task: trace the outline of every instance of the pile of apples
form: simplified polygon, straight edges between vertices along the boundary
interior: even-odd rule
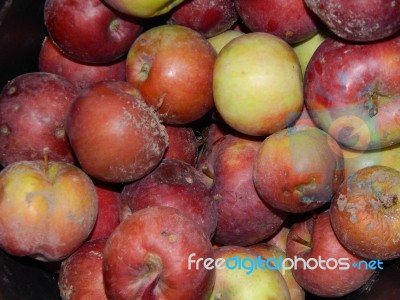
[[[57,263],[61,299],[305,299],[307,295],[332,298],[351,294],[365,285],[385,262],[394,260],[400,256],[400,1],[373,0],[364,5],[362,1],[348,0],[190,0],[46,0],[43,12],[47,33],[38,58],[38,71],[23,74],[9,81],[0,94],[0,232],[0,248],[11,255],[26,256],[46,264]],[[253,268],[250,275],[243,269],[216,268],[217,261],[234,258],[249,262],[302,258],[326,263],[304,268]],[[335,263],[344,259],[351,267],[342,269]]]

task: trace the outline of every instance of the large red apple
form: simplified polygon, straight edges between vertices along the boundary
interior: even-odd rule
[[[86,89],[82,90],[72,105],[67,117],[66,130],[70,143],[82,169],[91,176],[102,181],[111,182],[127,182],[135,180],[147,174],[157,166],[163,156],[168,143],[168,137],[164,127],[160,123],[158,115],[143,101],[136,89],[126,82],[118,81],[104,81],[93,85]]]
[[[88,0],[84,1],[68,0],[46,0],[44,8],[44,19],[46,28],[49,35],[61,49],[64,54],[79,61],[90,63],[109,63],[125,55],[132,43],[142,31],[143,27],[141,23],[135,19],[127,17],[110,9],[102,0]]]
[[[21,75],[8,82],[0,94],[0,163],[4,166],[17,161],[26,160],[43,159],[46,155],[52,160],[63,161],[73,163],[74,160],[70,146],[65,133],[65,121],[70,106],[77,96],[78,90],[71,82],[58,75],[42,72],[33,72]]]
[[[396,33],[400,30],[400,1],[384,0],[370,0],[366,1],[352,0],[304,0],[305,4],[321,19],[330,30],[340,37],[352,41],[375,41],[389,36]]]
[[[95,240],[86,242],[75,252],[61,263],[61,265],[58,277],[58,283],[60,294],[62,300],[94,299],[99,300],[107,300],[103,280],[103,273],[102,262],[103,252],[107,239],[105,238],[101,238]]]
[[[220,139],[214,144],[210,154],[209,163],[213,169],[202,170],[213,177],[213,183],[211,189],[213,196],[217,203],[218,213],[218,219],[216,232],[214,238],[215,242],[225,245],[234,245],[245,246],[257,243],[267,238],[273,234],[278,230],[285,219],[287,214],[271,207],[262,200],[255,189],[252,176],[253,172],[253,160],[258,150],[261,145],[260,141],[243,138],[230,135],[226,135]]]
[[[147,30],[136,39],[130,48],[127,59],[127,81],[137,88],[142,94],[146,102],[158,112],[165,123],[174,124],[186,124],[199,119],[207,113],[214,106],[212,87],[213,69],[216,56],[216,52],[207,39],[192,29],[178,25],[160,25]]]
[[[121,195],[123,199],[124,203],[128,205],[132,212],[151,206],[167,206],[174,207],[178,209],[193,220],[198,223],[203,230],[207,237],[212,238],[215,232],[217,224],[217,205],[210,192],[203,180],[199,171],[191,165],[182,161],[174,159],[164,159],[152,172],[145,177],[124,186]]]
[[[378,165],[363,168],[350,175],[341,187],[332,201],[330,214],[331,218],[332,226],[339,240],[349,249],[356,254],[372,259],[388,260],[400,257],[400,234],[399,230],[400,222],[400,172],[392,168]]]
[[[93,181],[80,169],[70,163],[49,161],[35,161],[20,161],[9,165],[1,171],[0,176],[0,235],[0,247],[10,254],[20,256],[29,256],[42,261],[55,261],[60,260],[72,254],[78,247],[82,245],[89,235],[96,221],[98,210],[98,200]]]
[[[42,44],[39,55],[39,71],[51,73],[60,75],[77,85],[80,88],[84,88],[96,82],[107,80],[126,80],[125,59],[121,59],[105,64],[89,64],[80,62],[72,59],[65,55],[54,43],[50,38],[46,36]]]
[[[208,38],[222,33],[232,27],[238,19],[238,16],[234,4],[232,0],[218,0],[214,1],[202,0],[192,0],[190,1],[184,1],[182,4],[175,7],[167,21],[168,24],[175,24],[185,26],[195,30]]]
[[[194,253],[198,257],[205,259],[214,257],[211,243],[204,233],[200,226],[175,208],[162,206],[154,206],[137,211],[123,221],[116,229],[108,240],[103,253],[103,271],[106,293],[110,300],[117,299],[190,299],[194,300],[207,299],[211,293],[215,278],[215,270],[207,269],[203,266],[198,268],[189,268],[188,261],[189,256]]]
[[[313,210],[329,202],[343,180],[344,159],[341,148],[333,138],[320,129],[306,125],[297,125],[277,132],[267,137],[262,143],[254,160],[254,185],[261,198],[271,206],[284,211],[294,213],[301,213]]]
[[[400,57],[400,36],[379,42],[358,44],[336,40],[332,38],[328,38],[323,41],[314,53],[305,71],[304,82],[305,102],[309,113],[318,126],[330,134],[340,143],[347,147],[360,150],[371,149],[379,149],[400,143],[400,129],[398,125],[400,112],[400,69],[396,67]]]
[[[332,228],[330,221],[329,211],[325,211],[301,222],[293,224],[288,235],[287,244],[287,257],[291,259],[291,272],[298,283],[307,291],[315,295],[325,297],[340,297],[348,294],[363,286],[374,273],[377,266],[371,267],[366,266],[369,262],[354,254],[339,242]]]
[[[303,0],[288,0],[284,1],[280,0],[234,0],[236,9],[241,19],[248,28],[254,32],[267,32],[277,36],[292,44],[302,41],[317,33],[317,21],[318,19],[306,5]]]

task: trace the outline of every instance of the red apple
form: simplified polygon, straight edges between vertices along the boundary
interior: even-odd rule
[[[140,90],[147,104],[157,110],[164,122],[170,124],[186,124],[197,120],[204,116],[214,106],[212,87],[213,69],[216,56],[216,52],[207,39],[195,31],[186,27],[177,25],[160,25],[147,30],[138,37],[130,48],[127,59],[127,81]]]
[[[46,28],[48,33],[65,55],[82,62],[91,63],[109,63],[125,55],[133,42],[142,31],[143,27],[138,20],[124,16],[111,9],[100,0],[89,0],[85,1],[67,0],[46,0],[44,8],[44,19]]]
[[[347,147],[360,150],[371,149],[381,149],[396,144],[400,142],[400,128],[398,124],[399,115],[400,75],[400,69],[395,66],[400,57],[400,36],[379,42],[358,44],[336,40],[332,38],[328,38],[323,41],[314,53],[307,67],[304,77],[304,87],[305,103],[309,113],[318,126],[325,131],[330,133],[338,142]]]
[[[304,221],[294,224],[290,229],[287,242],[287,257],[291,259],[291,270],[294,277],[299,284],[307,291],[315,295],[323,297],[340,297],[348,294],[363,286],[374,273],[377,266],[373,267],[369,267],[364,259],[354,254],[339,242],[332,228],[330,221],[329,211],[325,211]]]
[[[370,0],[366,2],[355,0],[304,0],[305,4],[321,19],[330,30],[340,37],[352,41],[375,41],[392,35],[400,30],[400,2],[388,0]]]
[[[214,257],[211,243],[204,233],[200,226],[175,208],[162,206],[155,206],[138,210],[121,223],[107,241],[103,254],[103,274],[106,293],[110,300],[117,299],[208,299],[215,281],[215,270],[211,270],[204,267],[197,268],[188,268],[188,257],[193,253],[198,257],[205,259]]]
[[[103,282],[102,262],[103,252],[107,239],[105,238],[102,238],[86,242],[75,252],[61,263],[58,280],[58,283],[61,299],[64,300],[93,299],[100,300],[107,300]]]
[[[8,82],[0,94],[0,163],[4,166],[17,161],[28,160],[42,159],[46,156],[55,161],[62,161],[73,163],[74,160],[70,146],[65,133],[65,120],[70,106],[77,96],[78,90],[72,83],[58,75],[42,72],[34,72],[21,75]]]
[[[341,187],[332,201],[330,214],[331,218],[332,226],[339,240],[349,249],[358,255],[372,259],[388,260],[400,257],[400,233],[398,229],[400,225],[400,172],[392,168],[378,165],[363,168],[350,175]]]
[[[66,131],[73,150],[83,170],[96,179],[108,182],[127,182],[135,180],[147,174],[159,164],[163,156],[168,143],[168,137],[164,127],[160,123],[158,115],[143,101],[136,89],[126,82],[118,81],[104,81],[93,85],[81,91],[71,108],[67,117]]]
[[[195,166],[198,153],[198,149],[197,138],[195,133],[192,127],[186,126],[178,126],[166,125],[165,127],[167,134],[169,138],[169,143],[168,147],[165,152],[164,158],[169,159],[176,159],[181,160],[193,166]]]
[[[95,224],[93,229],[88,238],[88,240],[93,240],[103,238],[108,238],[110,235],[119,224],[120,222],[120,191],[118,187],[103,183],[95,182],[95,187],[98,199],[98,216]]]
[[[0,196],[0,248],[13,255],[20,256],[30,256],[41,261],[58,261],[72,254],[78,247],[82,245],[89,235],[96,221],[98,210],[98,201],[94,185],[90,178],[79,168],[69,163],[49,161],[38,161],[20,161],[9,165],[0,172],[0,184],[2,192]]]
[[[68,57],[58,48],[50,38],[46,36],[42,44],[39,56],[39,70],[43,72],[47,72],[60,75],[72,82],[80,88],[84,88],[96,82],[107,80],[126,80],[125,59],[121,59],[105,64],[91,64],[79,62]]]
[[[207,38],[218,35],[232,27],[238,19],[238,16],[234,4],[231,0],[218,0],[214,1],[202,0],[193,0],[189,1],[185,1],[173,9],[167,22],[169,24],[175,24],[185,26],[195,30]]]
[[[248,28],[254,32],[267,32],[275,35],[283,39],[289,43],[296,43],[306,39],[317,33],[317,18],[305,4],[303,0],[288,0],[284,1],[278,0],[234,0],[236,9],[240,17]]]
[[[283,211],[294,213],[301,213],[318,208],[329,202],[343,180],[344,161],[342,151],[340,147],[335,140],[323,131],[317,128],[306,125],[287,128],[270,135],[263,142],[254,160],[254,185],[261,198],[270,205]]]
[[[203,181],[200,172],[190,165],[182,161],[173,159],[164,159],[152,172],[143,178],[124,186],[121,196],[128,205],[132,212],[151,206],[167,206],[174,207],[178,209],[190,218],[199,224],[207,236],[211,239],[214,234],[217,224],[217,207],[211,193]]]
[[[264,203],[257,193],[254,186],[252,174],[253,174],[253,160],[261,144],[260,141],[242,138],[231,135],[228,135],[218,140],[213,146],[210,163],[213,169],[209,171],[213,178],[213,183],[211,191],[217,203],[218,211],[218,219],[216,232],[214,238],[215,242],[225,245],[234,245],[245,246],[259,242],[267,238],[276,232],[280,227],[288,214],[277,210]]]

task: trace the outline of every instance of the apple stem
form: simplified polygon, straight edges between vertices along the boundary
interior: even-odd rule
[[[301,244],[309,248],[313,247],[312,246],[311,242],[310,241],[306,241],[306,240],[297,235],[295,235],[292,239],[292,240]]]
[[[47,148],[44,152],[44,171],[47,172],[49,163],[49,154]]]

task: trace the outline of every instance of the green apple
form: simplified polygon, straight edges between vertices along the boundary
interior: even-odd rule
[[[245,259],[249,262],[250,260],[257,261],[258,255],[256,252],[248,248],[239,246],[222,246],[214,249],[214,255],[216,270],[216,277],[213,291],[209,300],[221,299],[238,300],[249,299],[253,300],[276,299],[282,299],[280,300],[290,299],[289,289],[284,278],[278,270],[268,268],[262,269],[258,267],[251,270],[239,266]],[[219,268],[220,260],[224,260],[231,267]],[[233,268],[236,261],[238,263],[237,267]],[[247,266],[251,265],[247,262]]]
[[[104,0],[104,2],[108,4],[115,9],[120,12],[133,16],[143,18],[150,18],[168,13],[171,9],[183,2],[185,0]]]
[[[227,30],[215,36],[208,38],[208,40],[214,48],[215,49],[218,54],[224,46],[229,42],[235,38],[244,34],[243,32],[235,30]]]
[[[266,136],[286,127],[297,119],[303,108],[302,72],[298,58],[292,47],[281,38],[265,32],[252,32],[237,37],[225,45],[217,57],[214,68],[213,83],[213,90],[215,106],[224,121],[235,130],[248,135],[259,136]]]

